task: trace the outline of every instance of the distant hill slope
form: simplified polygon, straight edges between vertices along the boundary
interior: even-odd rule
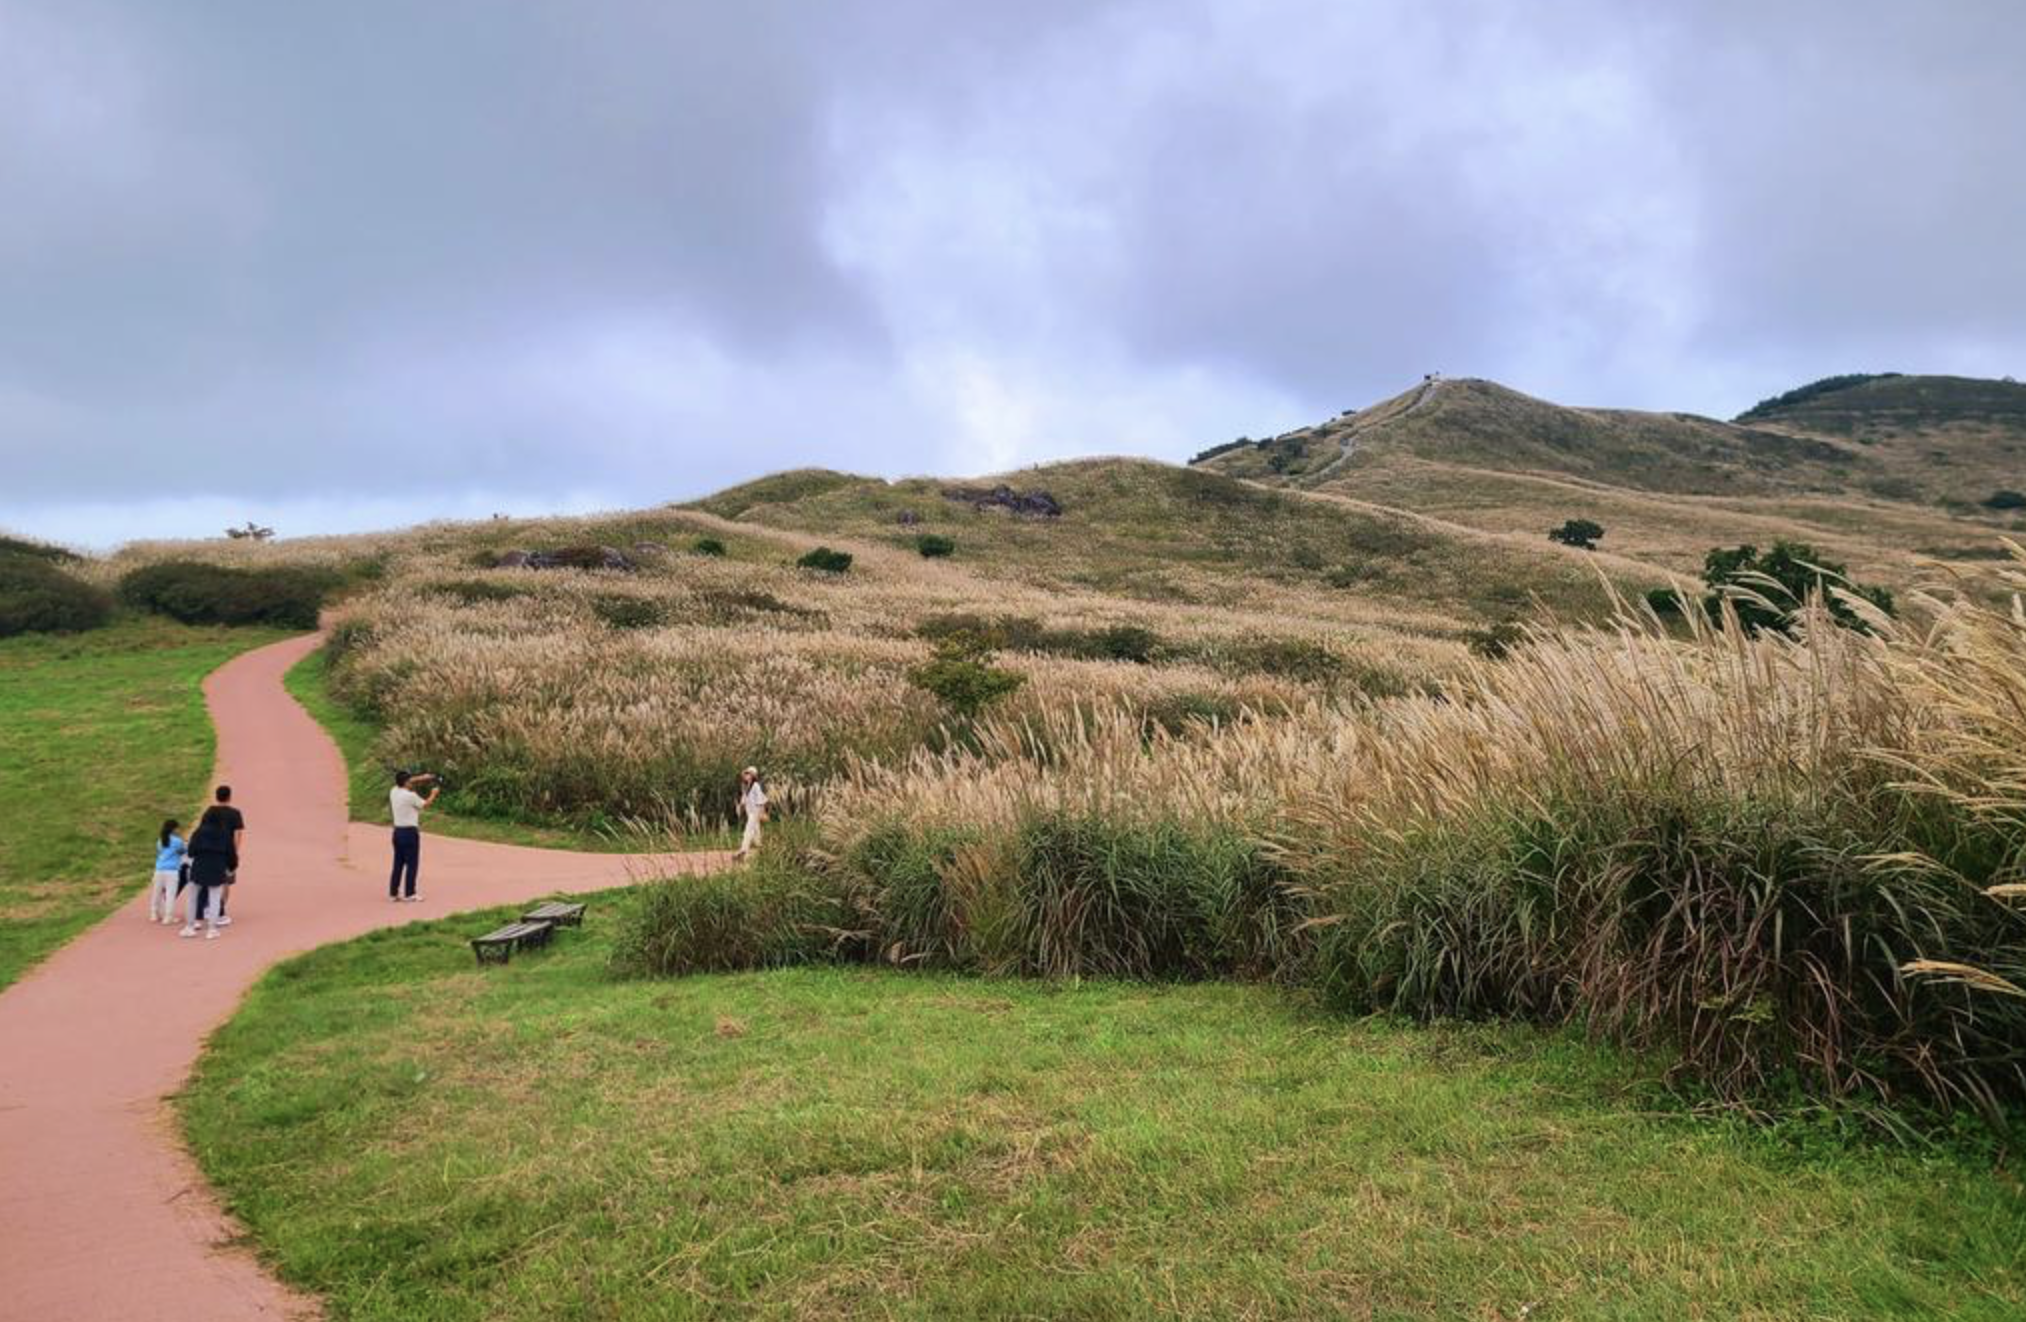
[[[1678,571],[1691,570],[1711,544],[1797,535],[1837,551],[1854,564],[1878,565],[1913,552],[1950,559],[1991,555],[1997,533],[2018,528],[2014,515],[1985,503],[1999,490],[2026,490],[2026,388],[2007,382],[1899,375],[1831,379],[1765,402],[1734,423],[1693,415],[1563,407],[1476,378],[1432,381],[1376,405],[1268,440],[1210,451],[1198,468],[1275,485],[1347,494],[1497,532],[1545,531],[1567,517],[1592,517],[1612,531],[1603,545]]]
[[[694,507],[772,528],[908,547],[924,532],[952,537],[956,563],[979,573],[1034,584],[1155,601],[1241,605],[1265,593],[1298,594],[1325,608],[1332,597],[1403,624],[1478,621],[1513,614],[1536,598],[1565,613],[1591,616],[1605,608],[1604,573],[1631,590],[1663,580],[1646,566],[1574,552],[1533,537],[1509,538],[1408,511],[1266,487],[1227,475],[1135,459],[1092,459],[1046,466],[957,484],[924,478],[892,482],[830,474],[786,474],[696,502]],[[1060,517],[1022,515],[967,499],[1001,483],[1023,493],[1044,491],[1061,505]]]

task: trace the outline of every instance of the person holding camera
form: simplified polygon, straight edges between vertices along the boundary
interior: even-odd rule
[[[395,774],[389,801],[393,827],[392,834],[393,862],[389,886],[389,897],[391,902],[416,902],[421,898],[417,891],[420,848],[420,813],[435,802],[441,788],[440,783],[434,784],[426,798],[416,792],[410,786],[439,781],[433,773],[413,773],[399,769]]]
[[[756,768],[749,766],[742,771],[740,779],[739,804],[745,819],[745,825],[740,846],[733,856],[734,860],[744,860],[758,848],[761,838],[761,825],[768,817],[768,798]]]

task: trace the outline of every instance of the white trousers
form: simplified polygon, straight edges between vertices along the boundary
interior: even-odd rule
[[[756,848],[761,839],[761,820],[757,814],[748,814],[740,847],[740,852],[750,852]]]
[[[149,894],[149,917],[151,921],[166,921],[174,915],[178,870],[155,870],[152,876]]]

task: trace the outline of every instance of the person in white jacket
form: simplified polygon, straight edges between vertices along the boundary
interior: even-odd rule
[[[740,807],[746,821],[740,846],[733,858],[741,861],[758,848],[761,837],[761,823],[766,820],[768,799],[756,768],[749,766],[742,771],[740,778]]]

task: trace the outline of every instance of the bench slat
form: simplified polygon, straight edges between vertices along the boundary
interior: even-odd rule
[[[477,959],[481,964],[488,962],[508,963],[515,949],[547,945],[553,932],[554,923],[543,920],[530,920],[525,918],[470,940]]]

